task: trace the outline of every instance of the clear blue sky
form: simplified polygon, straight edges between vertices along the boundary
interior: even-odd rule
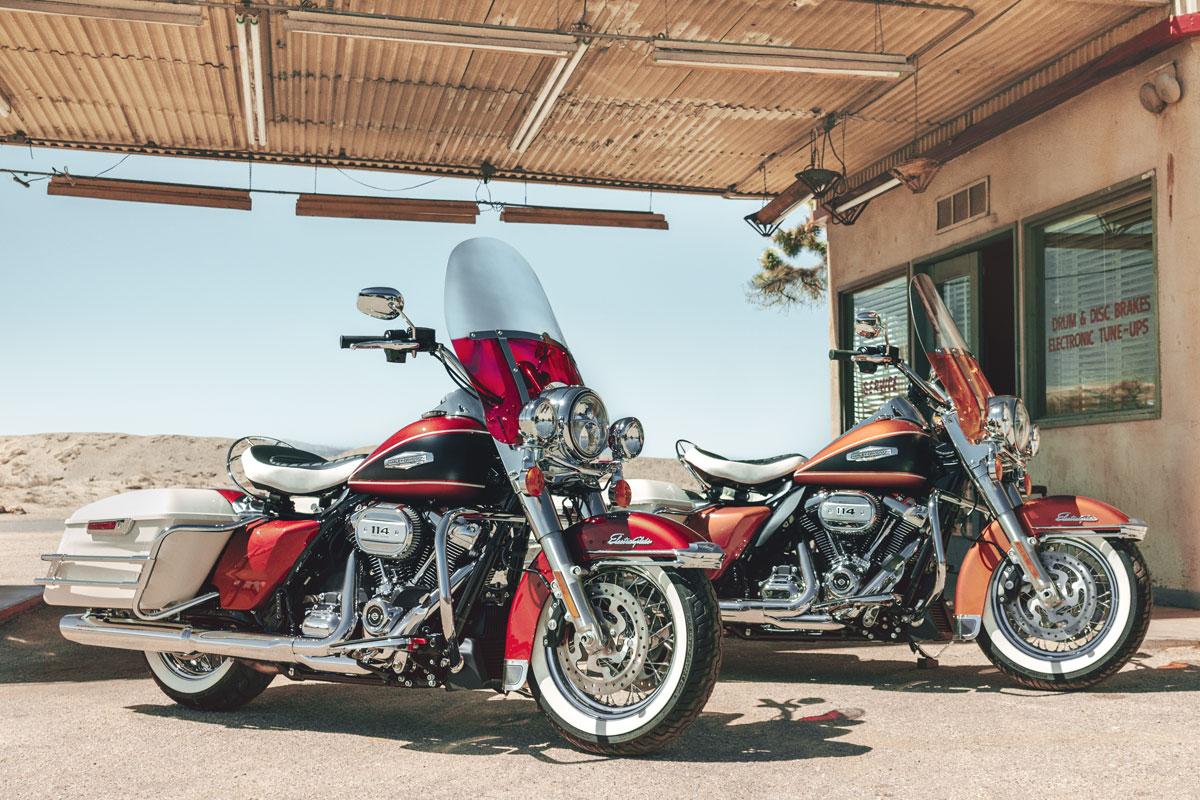
[[[82,431],[230,436],[262,434],[332,445],[373,445],[438,402],[452,386],[437,363],[425,356],[405,365],[387,364],[380,353],[338,350],[338,334],[370,334],[389,326],[355,311],[356,292],[364,286],[391,285],[403,291],[413,322],[444,332],[442,302],[445,261],[454,244],[472,236],[496,236],[515,246],[537,270],[586,381],[601,393],[613,417],[636,414],[647,427],[647,455],[671,457],[675,439],[685,437],[735,458],[813,451],[830,439],[826,308],[779,312],[752,306],[743,291],[765,243],[741,219],[761,203],[657,194],[652,207],[670,220],[670,232],[500,223],[497,211],[484,210],[475,225],[304,218],[294,216],[294,196],[255,194],[251,212],[46,196],[45,181],[28,190],[0,174],[0,434]],[[133,155],[106,177],[245,187],[247,165]],[[537,204],[645,210],[652,201],[647,193],[493,183],[493,199]],[[116,164],[121,156],[0,145],[0,168],[63,169],[89,176]],[[455,199],[474,198],[477,182],[445,178],[411,191],[385,193],[362,187],[330,168],[315,173],[319,192]],[[313,191],[314,168],[255,165],[253,187]],[[418,176],[356,171],[350,175],[375,186],[398,190],[428,180]]]

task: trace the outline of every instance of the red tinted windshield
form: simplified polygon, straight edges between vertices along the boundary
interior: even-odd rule
[[[919,274],[913,277],[910,286],[911,305],[917,337],[936,375],[951,398],[964,434],[974,443],[982,437],[988,399],[995,395],[975,358],[969,351],[959,330],[929,275]]]
[[[512,445],[519,444],[518,417],[524,401],[504,353],[505,346],[509,348],[525,389],[525,398],[537,397],[552,382],[578,386],[583,382],[568,351],[551,340],[540,340],[509,338],[463,338],[451,340],[457,356],[472,377],[473,384],[480,393],[489,430],[500,441]]]
[[[490,238],[477,238],[460,243],[451,254],[446,276],[445,297],[447,327],[456,353],[480,394],[489,430],[498,440],[511,445],[519,444],[518,415],[525,402],[541,393],[552,382],[578,386],[583,383],[537,275],[520,254],[506,243]]]

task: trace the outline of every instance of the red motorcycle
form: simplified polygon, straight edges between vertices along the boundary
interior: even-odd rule
[[[151,675],[168,696],[194,709],[235,710],[261,693],[276,675],[404,687],[529,689],[558,732],[578,747],[605,754],[645,754],[673,740],[696,718],[713,689],[722,656],[717,602],[705,571],[721,568],[723,551],[683,525],[658,515],[607,511],[606,494],[628,500],[620,465],[643,448],[641,424],[631,416],[610,425],[601,397],[585,386],[536,275],[518,252],[498,240],[480,238],[461,243],[450,255],[445,288],[446,320],[454,352],[437,342],[433,329],[413,327],[394,288],[365,289],[357,307],[375,319],[403,318],[407,327],[378,335],[342,337],[342,348],[382,350],[392,364],[424,352],[441,361],[459,389],[367,455],[328,460],[274,440],[239,440],[226,462],[241,491],[197,489],[144,490],[100,500],[72,516],[44,583],[47,603],[88,607],[60,621],[65,638],[85,644],[144,651]]]
[[[869,311],[856,317],[855,335],[869,342],[883,335],[883,343],[830,352],[831,359],[848,360],[868,374],[887,364],[899,370],[911,383],[910,399],[896,397],[810,458],[795,454],[754,461],[732,461],[683,441],[676,446],[683,464],[704,487],[703,497],[660,482],[631,481],[635,507],[671,514],[726,549],[728,563],[712,572],[725,626],[739,635],[906,642],[919,652],[923,642],[974,640],[1000,670],[1026,687],[1078,690],[1117,672],[1138,648],[1147,630],[1152,604],[1150,575],[1136,543],[1146,535],[1146,524],[1101,501],[1072,495],[1032,499],[1026,465],[1039,449],[1039,435],[1019,397],[995,396],[928,275],[916,275],[910,286],[914,330],[932,369],[931,381],[921,379],[888,342],[880,316]],[[980,514],[983,522],[958,566],[952,609],[945,599],[950,536],[964,515]]]

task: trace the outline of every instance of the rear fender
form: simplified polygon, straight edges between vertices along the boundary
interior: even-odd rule
[[[1059,495],[1028,501],[1014,510],[1026,533],[1036,540],[1057,536],[1091,536],[1140,540],[1146,535],[1146,524],[1140,520],[1132,519],[1125,513],[1102,501],[1080,496]],[[979,540],[968,552],[960,568],[955,591],[954,614],[958,617],[982,617],[992,573],[1006,558],[1011,543],[994,520],[984,531]]]
[[[668,518],[648,514],[622,512],[592,517],[568,528],[561,533],[568,552],[580,564],[592,568],[616,564],[635,564],[711,570],[720,568],[724,555],[721,548],[680,523]],[[555,577],[545,556],[542,552],[522,577],[515,594],[508,622],[505,657],[504,691],[518,690],[525,682],[538,621],[543,607],[550,596]]]

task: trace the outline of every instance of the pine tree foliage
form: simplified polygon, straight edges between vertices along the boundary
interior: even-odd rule
[[[821,227],[810,219],[793,228],[778,230],[773,237],[774,247],[767,248],[760,258],[761,270],[752,277],[746,295],[753,302],[767,308],[777,307],[786,308],[798,305],[814,305],[821,301],[827,288],[827,245],[821,234]],[[815,255],[819,260],[815,265],[807,267],[797,266],[788,261],[804,253]]]

